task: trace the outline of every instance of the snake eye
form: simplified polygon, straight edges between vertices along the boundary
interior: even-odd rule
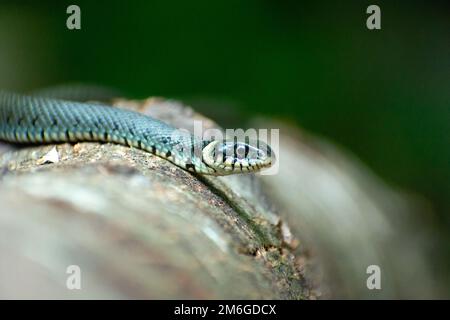
[[[236,158],[241,159],[245,158],[246,154],[248,150],[248,145],[247,147],[243,145],[240,145],[236,146],[236,153],[235,151]]]

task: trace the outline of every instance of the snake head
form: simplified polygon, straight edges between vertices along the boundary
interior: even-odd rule
[[[205,146],[202,151],[203,162],[209,167],[213,169],[215,175],[224,175],[233,174],[241,172],[256,172],[263,168],[270,167],[275,159],[274,155],[270,147],[265,143],[258,141],[252,143],[233,141],[224,141],[214,140]]]

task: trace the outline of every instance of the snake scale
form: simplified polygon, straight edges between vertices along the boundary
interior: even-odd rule
[[[13,143],[37,144],[90,141],[115,143],[141,149],[163,158],[188,171],[208,175],[224,175],[247,172],[254,172],[271,165],[274,156],[269,146],[261,141],[257,141],[253,143],[233,140],[206,140],[187,133],[149,116],[136,112],[98,103],[73,101],[50,97],[46,94],[25,95],[0,91],[0,140]]]

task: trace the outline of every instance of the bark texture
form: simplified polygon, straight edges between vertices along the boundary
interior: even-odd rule
[[[10,146],[2,145],[0,193],[0,296],[4,298],[150,298],[215,299],[219,298],[274,299],[301,299],[314,297],[311,288],[302,271],[302,257],[293,253],[291,239],[276,212],[265,194],[259,179],[253,175],[222,177],[197,177],[164,160],[140,150],[112,144],[79,143],[28,147],[12,150]],[[192,119],[203,120],[203,126],[213,128],[215,124],[176,102],[157,99],[149,99],[143,102],[115,101],[119,106],[139,110],[177,126],[192,130]],[[74,265],[81,269],[81,290],[69,290],[66,283],[74,280],[67,268]]]
[[[242,175],[223,177],[194,176],[164,160],[140,150],[111,144],[86,143],[20,147],[0,144],[0,298],[56,298],[261,299],[370,298],[427,298],[448,296],[433,265],[440,263],[428,255],[438,245],[426,215],[432,213],[424,200],[395,190],[379,179],[354,157],[325,141],[280,122],[267,122],[259,120],[252,127],[280,128],[277,174],[268,176]],[[116,100],[116,106],[134,109],[191,131],[195,120],[201,120],[204,130],[217,125],[178,102],[152,98],[144,101]],[[367,286],[367,266],[377,265],[381,271],[381,290],[369,290]],[[68,290],[73,279],[66,269],[73,264],[81,269],[81,290]]]

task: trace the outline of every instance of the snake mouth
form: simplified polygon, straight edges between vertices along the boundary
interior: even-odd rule
[[[216,175],[226,175],[235,173],[254,172],[271,166],[274,160],[273,152],[268,145],[260,141],[253,143],[229,141],[223,141],[214,140],[205,146],[202,151],[202,160],[207,166],[214,170]]]

